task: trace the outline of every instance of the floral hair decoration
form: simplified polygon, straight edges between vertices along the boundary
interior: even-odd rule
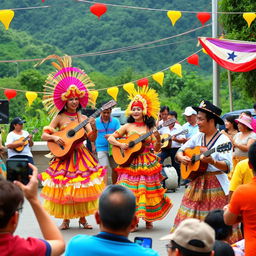
[[[87,106],[88,102],[92,104],[92,101],[89,94],[88,87],[94,86],[87,74],[82,70],[78,68],[72,66],[72,60],[70,56],[60,57],[56,55],[50,55],[40,62],[38,65],[42,64],[45,61],[52,58],[57,59],[58,63],[54,62],[50,63],[57,69],[57,71],[50,73],[47,78],[44,85],[44,92],[43,103],[47,110],[51,116],[55,115],[64,108],[66,103],[68,99],[76,96],[79,100],[80,105],[84,108]]]
[[[138,88],[138,90],[134,89],[130,92],[129,99],[131,99],[131,101],[128,106],[126,110],[126,114],[127,116],[131,115],[132,111],[132,108],[135,106],[140,107],[143,111],[143,116],[147,115],[148,117],[152,117],[151,116],[155,119],[157,119],[160,108],[160,104],[157,92],[153,89],[149,88],[145,86],[141,88]]]

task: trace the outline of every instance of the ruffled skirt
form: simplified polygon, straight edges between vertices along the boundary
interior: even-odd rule
[[[162,169],[159,158],[155,155],[149,152],[145,152],[147,153],[142,153],[138,156],[134,158],[129,166],[119,166],[115,169],[118,173],[118,179],[117,183],[126,187],[133,191],[136,197],[136,213],[137,217],[144,219],[146,221],[151,222],[163,219],[168,213],[172,206],[171,200],[165,195],[165,190],[161,185],[162,176],[160,173]]]
[[[195,218],[203,221],[208,213],[213,210],[219,209],[223,209],[224,206],[228,204],[228,196],[226,196],[216,176],[217,175],[211,175],[211,173],[207,173],[207,174],[200,176],[189,183],[189,184],[185,192],[179,209],[175,219],[174,224],[172,231],[184,220],[188,218]],[[230,237],[230,242],[234,243],[242,238],[241,232],[237,225],[233,225],[233,234],[231,238]]]
[[[105,186],[103,180],[106,170],[101,166],[99,166],[96,160],[90,153],[84,145],[79,145],[71,154],[64,158],[56,158],[51,161],[49,166],[46,171],[40,174],[39,178],[42,182],[43,187],[41,195],[44,199],[44,207],[49,214],[57,218],[67,219],[83,217],[94,213],[98,208],[98,199]]]

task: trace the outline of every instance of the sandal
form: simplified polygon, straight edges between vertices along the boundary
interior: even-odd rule
[[[79,228],[88,229],[92,229],[94,228],[90,225],[89,225],[87,221],[83,222],[79,220]]]
[[[70,220],[63,220],[62,224],[59,226],[59,229],[62,230],[66,230],[70,228],[69,226],[70,222]]]
[[[153,223],[151,222],[147,222],[146,220],[146,229],[153,229]]]

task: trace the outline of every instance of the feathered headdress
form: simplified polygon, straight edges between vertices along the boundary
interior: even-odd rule
[[[84,109],[86,107],[89,101],[92,103],[89,97],[88,87],[94,86],[87,74],[84,71],[74,67],[72,67],[72,60],[70,56],[60,57],[56,55],[50,55],[43,60],[37,65],[39,65],[47,60],[52,58],[57,59],[58,63],[54,62],[50,63],[58,70],[49,74],[45,82],[44,87],[44,92],[43,103],[50,115],[52,116],[56,114],[63,109],[65,105],[67,100],[72,97],[78,97],[81,105]]]
[[[149,88],[145,86],[141,88],[138,88],[138,90],[134,89],[130,92],[129,99],[131,99],[131,101],[128,106],[126,110],[126,114],[127,116],[131,115],[132,111],[133,106],[139,106],[143,111],[143,115],[147,115],[148,117],[152,117],[151,116],[155,119],[157,119],[160,108],[160,103],[157,92],[153,89]]]

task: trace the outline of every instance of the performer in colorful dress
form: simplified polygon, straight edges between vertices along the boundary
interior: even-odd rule
[[[215,150],[210,156],[201,155],[200,160],[202,163],[207,164],[207,168],[205,172],[191,181],[185,191],[179,210],[174,222],[174,229],[178,226],[180,222],[187,218],[196,218],[202,221],[211,210],[222,209],[228,203],[229,183],[227,173],[232,169],[232,150],[222,152],[222,151]],[[197,122],[200,132],[195,135],[180,148],[176,155],[176,159],[184,165],[187,166],[192,162],[191,158],[183,152],[188,148],[192,149],[198,146],[204,147],[204,150],[202,147],[202,153],[206,151],[217,147],[223,144],[231,143],[228,137],[217,130],[217,124],[224,124],[223,120],[220,117],[222,110],[208,101],[202,101],[198,107],[192,107],[198,112],[197,117]],[[234,230],[232,238],[233,242],[240,240],[240,233],[236,226]]]
[[[152,222],[164,218],[169,211],[172,205],[170,199],[165,194],[165,189],[163,189],[160,183],[163,177],[160,173],[162,169],[159,157],[152,152],[152,143],[156,152],[161,148],[160,135],[157,131],[143,141],[143,152],[138,152],[133,156],[129,165],[121,165],[116,168],[118,175],[117,183],[126,187],[132,190],[136,197],[136,216],[146,221],[146,228],[149,229],[153,228]],[[155,90],[144,87],[141,89],[132,91],[129,97],[131,101],[126,111],[128,123],[123,126],[109,137],[109,142],[114,145],[119,147],[124,150],[129,146],[125,143],[120,143],[117,139],[125,136],[129,136],[135,133],[141,136],[155,127],[155,120],[159,111],[160,105],[158,95]]]
[[[64,230],[69,228],[70,219],[75,218],[79,218],[79,227],[81,226],[85,229],[90,229],[93,227],[87,223],[85,216],[92,214],[98,209],[98,199],[105,186],[103,180],[106,170],[101,166],[99,166],[96,160],[81,141],[68,154],[61,158],[55,157],[51,160],[49,167],[40,176],[43,186],[41,194],[44,199],[44,207],[51,216],[64,219],[59,229]],[[52,141],[61,146],[65,144],[61,137],[54,135],[54,131],[63,129],[72,122],[80,123],[88,118],[81,114],[79,110],[86,107],[89,100],[88,91],[87,87],[93,85],[88,77],[82,70],[72,67],[71,60],[69,56],[60,57],[53,55],[48,57],[44,60],[57,57],[59,64],[53,62],[53,66],[59,70],[49,75],[44,86],[46,90],[44,98],[44,103],[50,114],[58,113],[53,119],[48,127],[44,127],[42,139],[46,141]],[[94,141],[97,135],[97,132],[94,119],[90,118],[88,124],[82,129],[86,129],[84,138]]]

